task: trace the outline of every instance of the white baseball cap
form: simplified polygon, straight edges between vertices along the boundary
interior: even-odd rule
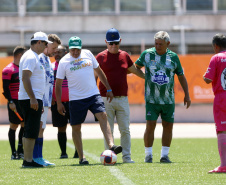
[[[32,40],[31,38],[32,42],[34,40],[39,40],[44,41],[49,43],[53,43],[53,42],[48,40],[48,38],[47,34],[44,34],[46,33],[39,31],[41,32],[36,32],[33,36]]]

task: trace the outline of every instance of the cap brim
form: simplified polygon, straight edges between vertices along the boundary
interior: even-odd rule
[[[120,38],[116,40],[107,40],[107,42],[119,42],[120,40]]]
[[[45,41],[51,44],[54,42],[47,40],[46,40]]]
[[[73,49],[74,48],[78,49],[82,49],[82,46],[70,46],[69,49]]]

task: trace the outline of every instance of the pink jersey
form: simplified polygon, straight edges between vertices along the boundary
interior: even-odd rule
[[[226,106],[225,108],[226,102],[226,51],[222,51],[211,58],[209,66],[205,74],[204,75],[205,78],[212,80],[212,86],[215,97],[214,99],[213,110],[215,123],[216,129],[217,132],[222,131],[226,131]]]
[[[212,80],[212,83],[213,91],[215,95],[219,93],[226,93],[226,51],[223,51],[215,55],[211,58],[209,66],[205,74],[204,75],[205,78]]]
[[[68,86],[68,82],[66,78],[66,76],[64,80],[63,79],[62,88],[62,92],[61,101],[64,102],[68,102],[69,100],[69,93]],[[54,100],[56,100],[55,91],[56,75],[59,63],[55,61],[56,62],[52,63],[53,70],[54,72],[54,81],[53,92],[53,96]]]
[[[8,64],[3,70],[2,73],[2,80],[10,80],[9,88],[12,99],[18,99],[19,83],[19,66],[18,66],[13,63]]]

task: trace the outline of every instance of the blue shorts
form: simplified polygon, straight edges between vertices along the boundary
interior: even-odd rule
[[[80,124],[84,122],[87,115],[88,110],[89,110],[94,114],[101,112],[105,112],[105,108],[104,103],[102,98],[99,94],[83,99],[79,100],[75,100],[69,101],[70,122],[71,125],[76,125]]]

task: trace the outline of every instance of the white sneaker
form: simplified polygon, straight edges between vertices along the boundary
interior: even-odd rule
[[[135,161],[134,161],[130,158],[124,158],[123,161],[123,163],[135,163]]]

